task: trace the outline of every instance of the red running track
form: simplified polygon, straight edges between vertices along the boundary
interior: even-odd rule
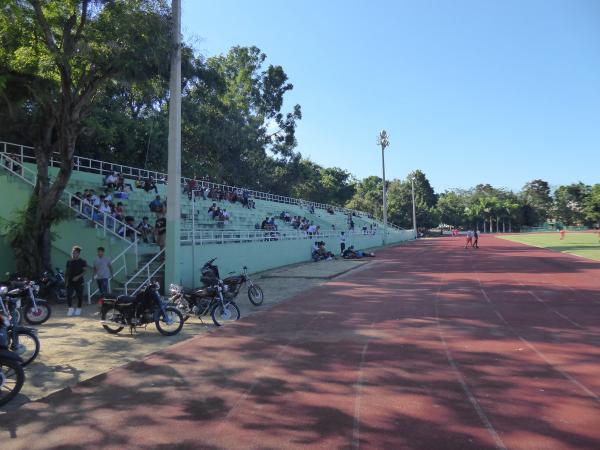
[[[600,304],[600,263],[484,236],[479,250],[464,250],[462,238],[425,240],[383,251],[367,268],[347,274],[320,287],[225,328],[185,342],[140,361],[101,375],[0,418],[1,449],[69,448],[270,449],[301,448],[342,449],[360,448],[379,449],[600,449],[600,327],[598,323]]]

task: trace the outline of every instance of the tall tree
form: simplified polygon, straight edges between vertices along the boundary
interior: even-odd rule
[[[556,219],[566,225],[572,225],[584,223],[585,215],[583,210],[585,198],[590,194],[591,187],[580,182],[564,186],[560,186],[555,190],[554,195],[553,212]]]
[[[535,222],[530,225],[538,225],[543,222],[548,218],[552,204],[552,198],[550,194],[550,188],[548,182],[540,179],[536,179],[525,184],[521,191],[521,195],[523,202],[528,208],[528,222]]]
[[[591,223],[600,228],[600,184],[595,184],[591,189],[589,194],[584,201],[584,210],[585,218]]]
[[[31,0],[5,3],[0,16],[0,99],[13,122],[22,123],[20,131],[34,143],[37,169],[37,182],[27,207],[22,233],[10,242],[18,255],[17,266],[19,270],[30,273],[39,272],[50,265],[50,252],[51,246],[50,225],[56,218],[56,206],[70,178],[76,142],[82,130],[83,121],[90,111],[98,90],[112,81],[129,80],[144,80],[168,66],[170,49],[169,24],[169,10],[162,1],[142,0],[123,2],[89,1]],[[62,164],[54,180],[50,180],[48,173],[49,160],[55,152]]]

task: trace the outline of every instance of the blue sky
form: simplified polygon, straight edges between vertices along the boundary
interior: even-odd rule
[[[312,1],[224,0],[211,2],[183,0],[183,33],[201,53],[209,56],[227,51],[233,45],[256,45],[267,54],[269,63],[282,65],[295,87],[286,100],[287,109],[299,102],[304,113],[297,130],[298,150],[317,163],[345,168],[358,177],[381,174],[381,158],[375,142],[379,129],[386,128],[392,144],[386,151],[386,174],[389,178],[400,177],[417,168],[424,171],[437,191],[486,183],[518,190],[529,179],[544,178],[554,186],[580,180],[587,183],[600,183],[600,0],[409,1],[357,0]]]

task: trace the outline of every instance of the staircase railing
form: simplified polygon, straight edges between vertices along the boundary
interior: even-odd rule
[[[136,295],[146,283],[160,271],[165,267],[165,263],[163,260],[151,273],[150,268],[153,263],[165,255],[165,249],[160,251],[133,275],[129,279],[124,285],[125,295]],[[130,285],[134,280],[144,273],[145,271],[145,280],[136,288],[129,294]]]
[[[137,242],[132,242],[129,246],[124,249],[121,253],[111,260],[111,265],[113,269],[112,274],[108,279],[108,287],[109,293],[111,290],[111,281],[116,278],[116,276],[123,272],[127,275],[127,254]],[[100,290],[98,287],[92,288],[93,279],[90,279],[87,283],[87,292],[88,304],[91,304],[91,300],[93,296],[97,294]]]

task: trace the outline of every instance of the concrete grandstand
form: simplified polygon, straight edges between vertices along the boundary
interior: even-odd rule
[[[231,186],[199,181],[195,191],[195,201],[189,200],[187,194],[182,197],[181,230],[182,257],[180,261],[183,285],[191,286],[199,282],[197,272],[206,260],[217,257],[223,274],[239,269],[245,265],[253,272],[310,260],[312,243],[317,240],[325,241],[328,248],[338,254],[341,231],[346,234],[346,244],[365,249],[380,246],[383,240],[383,224],[359,211]],[[73,244],[83,246],[83,258],[92,259],[97,246],[104,246],[112,259],[115,271],[111,289],[132,294],[150,278],[162,278],[164,264],[158,246],[151,242],[145,244],[134,230],[145,215],[153,225],[157,216],[149,210],[149,204],[157,194],[164,200],[166,196],[166,177],[164,173],[76,156],[73,173],[63,196],[63,203],[73,211],[72,219],[54,226],[53,266],[63,268]],[[0,188],[3,193],[3,204],[0,210],[0,217],[10,219],[16,210],[25,205],[36,179],[35,158],[31,147],[0,141]],[[125,214],[134,218],[133,227],[108,215],[85,212],[79,193],[93,188],[97,193],[103,192],[104,176],[115,172],[123,174],[133,189],[127,189],[123,199],[114,198],[114,202],[122,202]],[[206,192],[240,193],[246,190],[253,204],[251,208],[226,199],[218,200],[206,197]],[[282,213],[305,218],[320,229],[317,234],[295,229],[289,222],[279,219]],[[0,268],[3,272],[15,270],[12,251],[4,238],[0,235]],[[389,225],[386,243],[391,244],[414,238],[414,232]],[[207,212],[212,203],[228,211],[230,216],[226,221],[213,219]],[[136,180],[151,178],[157,180],[156,190],[147,191],[134,187]],[[274,217],[278,229],[268,231],[257,229],[266,217]],[[50,176],[57,174],[60,161],[52,159],[50,163]],[[88,282],[88,296],[94,296],[94,285]],[[351,231],[348,224],[350,217],[355,225]],[[183,178],[180,182],[186,187],[190,180]]]

